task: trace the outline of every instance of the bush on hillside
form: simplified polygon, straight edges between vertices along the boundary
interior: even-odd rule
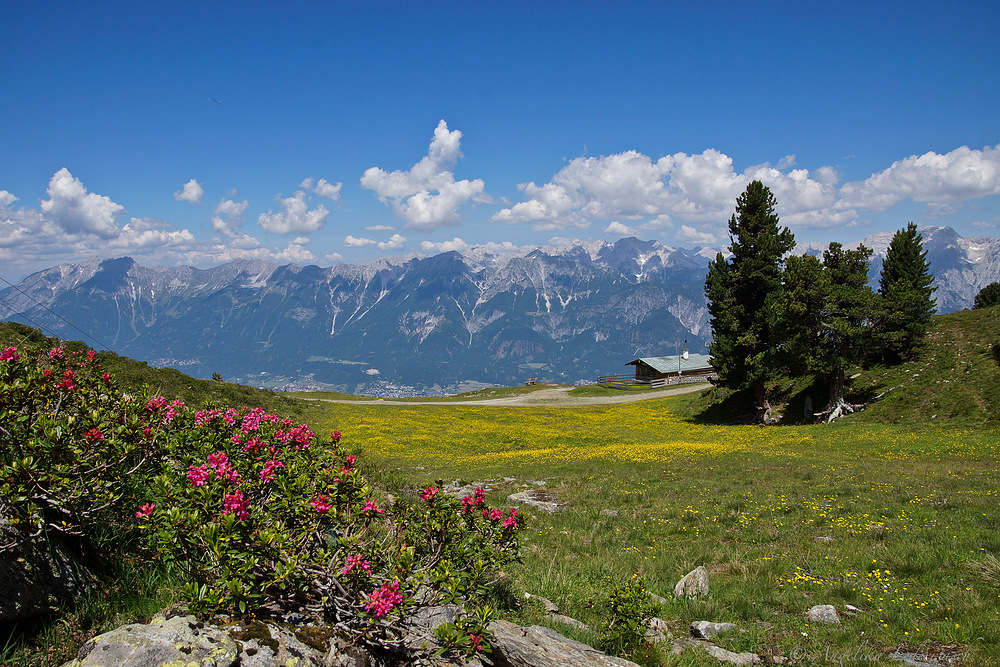
[[[988,285],[978,292],[974,300],[973,309],[989,308],[996,305],[1000,305],[1000,282],[995,282]]]
[[[204,614],[223,612],[241,615],[307,611],[330,622],[353,640],[383,648],[401,647],[401,620],[415,608],[443,602],[463,603],[483,595],[504,567],[518,558],[518,540],[524,521],[515,511],[488,507],[483,490],[460,500],[444,495],[438,486],[425,488],[418,499],[396,500],[378,494],[356,468],[356,457],[340,450],[340,434],[334,431],[329,442],[321,442],[309,428],[263,410],[212,405],[196,410],[177,400],[121,393],[112,377],[98,368],[92,351],[22,350],[8,345],[0,360],[0,487],[18,539],[43,539],[54,532],[72,536],[95,551],[98,534],[116,535],[108,550],[140,548],[153,559],[182,572],[189,581],[184,590],[190,610]],[[486,649],[490,609],[467,606],[469,613],[444,629],[439,637],[445,647],[473,653]]]

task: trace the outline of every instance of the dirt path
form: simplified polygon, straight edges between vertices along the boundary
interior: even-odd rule
[[[381,399],[375,400],[327,399],[315,398],[305,399],[325,402],[364,405],[395,405],[402,406],[425,405],[452,406],[450,405],[515,407],[522,406],[545,407],[568,407],[597,406],[654,399],[694,392],[706,389],[709,385],[704,382],[635,393],[628,393],[626,389],[621,395],[598,397],[575,397],[568,395],[573,387],[561,387],[543,388],[525,395],[501,398],[459,401],[428,401]]]

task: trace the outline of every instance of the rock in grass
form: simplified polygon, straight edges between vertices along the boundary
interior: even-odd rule
[[[555,494],[538,489],[530,489],[530,490],[509,495],[508,499],[513,502],[521,503],[535,508],[539,510],[551,513],[558,511],[560,506],[555,500]]]
[[[719,623],[707,621],[695,621],[691,623],[691,632],[692,636],[702,639],[711,639],[714,637],[736,629],[736,625],[729,623]]]
[[[580,630],[586,631],[592,629],[588,625],[574,618],[561,614],[553,614],[549,617],[555,621]]]
[[[490,630],[494,636],[492,640],[493,650],[490,658],[495,667],[638,667],[636,663],[620,658],[610,656],[582,643],[570,639],[549,628],[540,626],[520,627],[506,621],[499,620],[491,623]]]
[[[758,664],[763,662],[760,656],[751,652],[735,653],[707,642],[690,638],[682,638],[674,641],[670,650],[671,655],[679,656],[688,649],[702,650],[709,655],[721,662],[737,665],[743,665]]]
[[[559,607],[545,597],[527,593],[524,596],[526,600],[534,600],[541,604],[547,614],[557,614],[559,611]]]
[[[647,627],[645,635],[647,639],[656,642],[666,641],[674,637],[667,622],[657,617],[653,617],[647,620]]]
[[[235,667],[238,663],[240,649],[236,642],[224,631],[208,627],[189,616],[177,616],[172,618],[148,624],[135,624],[124,626],[89,640],[79,651],[76,659],[65,664],[64,667],[125,667],[144,665],[157,665],[175,663],[181,665],[192,664],[219,667]]]
[[[703,597],[707,597],[709,593],[709,574],[707,569],[703,566],[699,566],[682,578],[675,587],[674,592],[675,597],[693,599]]]
[[[813,622],[829,624],[840,624],[840,617],[836,609],[831,605],[816,605],[807,610],[807,619]]]
[[[708,645],[703,648],[708,654],[720,661],[736,665],[748,665],[761,663],[762,659],[759,655],[749,652],[735,653],[714,645]]]

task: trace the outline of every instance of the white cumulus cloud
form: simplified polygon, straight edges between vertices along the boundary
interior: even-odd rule
[[[1000,194],[1000,145],[976,150],[963,146],[943,155],[931,151],[919,156],[912,155],[894,163],[888,168],[869,177],[866,181],[846,183],[840,191],[845,205],[862,209],[882,210],[890,207],[907,198],[918,202],[937,203],[955,203],[992,195]]]
[[[377,245],[378,249],[383,250],[394,250],[401,249],[404,245],[407,239],[398,233],[391,236],[388,242],[379,242]]]
[[[702,235],[714,232],[696,229],[706,224],[718,232],[733,211],[736,200],[751,180],[760,180],[772,190],[777,200],[778,212],[787,223],[800,227],[825,227],[849,224],[857,219],[857,213],[852,202],[844,200],[836,168],[825,166],[812,170],[797,168],[795,155],[784,156],[775,167],[767,163],[752,166],[738,173],[731,157],[715,149],[708,149],[698,154],[675,153],[655,160],[634,150],[612,155],[573,159],[553,176],[550,182],[539,185],[533,182],[518,185],[526,199],[499,211],[492,217],[493,222],[531,224],[534,229],[549,231],[586,227],[592,221],[641,220],[633,229],[653,230],[671,228],[673,217],[686,222],[688,228]],[[606,233],[617,234],[612,226]],[[690,231],[683,235],[693,238]]]
[[[114,202],[108,197],[88,192],[79,179],[73,177],[67,168],[62,168],[51,177],[47,192],[50,198],[39,203],[43,215],[62,229],[71,234],[89,233],[105,239],[115,238],[121,232],[116,219],[126,211],[123,206]]]
[[[201,204],[204,192],[203,187],[193,178],[184,184],[181,190],[173,194],[175,201],[186,201],[195,204]]]
[[[316,261],[315,255],[304,247],[311,241],[304,237],[297,237],[289,243],[289,245],[284,250],[276,251],[273,255],[274,260],[279,262],[284,261],[300,264],[312,263]]]
[[[293,196],[278,200],[282,208],[277,214],[269,210],[259,216],[258,223],[265,231],[278,234],[305,234],[314,232],[323,227],[330,212],[322,204],[311,210],[308,209],[308,196],[303,190],[297,190]]]
[[[691,243],[697,245],[712,245],[717,243],[717,239],[713,234],[699,231],[693,227],[683,224],[675,235],[676,240],[686,243]]]
[[[237,238],[240,234],[239,230],[245,222],[243,216],[248,207],[248,201],[238,202],[231,199],[222,199],[216,207],[214,211],[215,215],[211,219],[211,224],[212,228],[215,232],[231,238]]]
[[[312,192],[322,197],[327,198],[339,203],[341,199],[341,195],[342,183],[340,182],[333,184],[324,179],[320,179],[314,183],[313,178],[306,178],[300,183],[299,187]]]
[[[460,224],[463,218],[458,209],[468,202],[487,202],[492,200],[485,192],[485,185],[481,179],[456,181],[452,169],[461,155],[460,148],[461,131],[449,131],[445,121],[441,120],[435,131],[427,155],[407,171],[399,170],[388,172],[376,167],[366,170],[361,179],[361,186],[373,191],[383,203],[391,203],[397,217],[403,220],[406,228],[430,232],[440,227]]]
[[[168,250],[175,252],[192,248],[197,245],[193,234],[187,229],[178,230],[165,221],[149,218],[133,218],[121,228],[121,233],[115,238],[109,241],[108,246],[118,251],[131,254],[146,251],[155,251],[160,252]]]
[[[421,242],[421,249],[426,252],[442,253],[454,251],[462,252],[468,249],[469,245],[460,238],[456,237],[450,241],[435,242],[425,241]]]
[[[614,236],[625,237],[632,236],[634,233],[633,229],[617,221],[614,221],[607,226],[604,231],[607,235]]]
[[[344,240],[344,247],[363,247],[376,245],[376,240],[365,238],[356,238],[349,234]]]

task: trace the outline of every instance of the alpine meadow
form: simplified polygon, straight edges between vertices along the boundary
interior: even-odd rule
[[[710,262],[704,288],[712,329],[712,385],[664,382],[575,387],[544,381],[436,398],[377,399],[325,392],[278,393],[214,380],[198,380],[8,322],[1,327],[3,556],[13,592],[1,600],[6,620],[3,662],[12,665],[101,665],[92,656],[165,650],[215,663],[221,651],[236,664],[577,664],[706,665],[719,663],[992,665],[1000,658],[1000,539],[996,531],[1000,481],[1000,308],[984,289],[976,309],[934,316],[933,282],[921,235],[912,223],[892,236],[875,291],[869,283],[871,249],[831,243],[821,254],[794,255],[794,235],[779,223],[771,190],[754,180],[735,204],[728,249]],[[154,645],[174,620],[217,638],[216,653],[172,634],[172,648],[145,648],[116,634],[132,627]],[[40,596],[31,582],[51,581]]]
[[[1000,2],[581,2],[76,2],[4,2],[0,36],[0,417],[0,667],[934,667],[1000,666]]]

